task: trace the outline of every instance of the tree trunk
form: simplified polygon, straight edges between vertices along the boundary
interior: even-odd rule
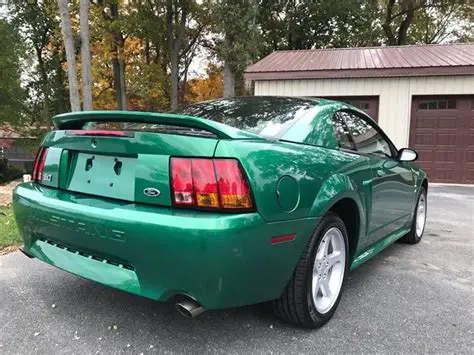
[[[82,72],[83,98],[83,110],[89,111],[93,109],[92,102],[92,80],[90,52],[89,39],[89,0],[80,0],[80,24],[81,46]]]
[[[393,12],[393,8],[395,4],[395,0],[389,0],[387,4],[386,15],[385,21],[382,25],[382,27],[387,37],[389,46],[392,46],[397,44],[397,39],[396,39],[391,26],[393,20],[392,16]]]
[[[174,33],[174,13],[173,0],[167,0],[166,5],[166,27],[168,47],[169,54],[170,68],[171,73],[170,74],[171,98],[170,96],[171,104],[171,109],[176,109],[178,106],[178,83],[179,79],[178,75],[178,52],[175,43],[176,41]]]
[[[57,56],[61,58],[59,63],[62,63],[55,68],[56,72],[57,87],[58,89],[57,96],[56,101],[57,99],[57,109],[58,113],[64,113],[68,111],[66,107],[65,102],[67,95],[67,91],[64,85],[65,81],[63,69],[62,64],[67,61],[65,52],[63,49],[61,53],[57,53]],[[62,49],[57,49],[60,51]]]
[[[406,45],[407,43],[407,36],[408,30],[413,20],[414,16],[414,10],[411,10],[407,12],[407,13],[399,28],[398,33],[398,45]]]
[[[113,86],[115,93],[116,101],[118,110],[122,110],[122,106],[121,108],[122,103],[121,94],[122,92],[120,83],[121,83],[120,67],[118,57],[118,55],[115,50],[114,57],[112,60],[113,76]]]
[[[188,74],[189,65],[186,64],[186,66],[185,71],[183,75],[183,79],[180,86],[179,95],[179,104],[181,105],[185,104],[185,100],[187,88],[187,84]]]
[[[41,78],[43,95],[44,95],[43,102],[42,113],[41,117],[49,119],[50,115],[49,110],[49,97],[50,93],[49,84],[48,78],[44,61],[43,56],[43,47],[36,47],[36,57],[38,62],[39,70]]]
[[[230,98],[235,96],[235,74],[230,66],[227,61],[224,66],[224,98]]]
[[[151,61],[150,56],[150,43],[148,39],[145,42],[145,61],[147,65],[150,65]]]
[[[70,96],[71,110],[74,111],[81,111],[79,94],[77,82],[76,70],[75,53],[71,23],[69,12],[68,4],[68,0],[58,0],[58,3],[61,21],[61,27],[66,51],[68,70],[69,92]]]
[[[173,45],[171,50],[170,57],[171,84],[171,109],[176,109],[178,106],[178,100],[179,90],[178,86],[179,84],[178,51],[175,45]]]
[[[112,34],[114,39],[113,49],[114,57],[112,60],[114,83],[114,88],[116,95],[117,106],[119,110],[127,110],[127,102],[125,82],[125,72],[124,49],[125,40],[120,30],[121,29],[115,29]],[[115,1],[110,3],[110,12],[112,21],[118,20],[119,14],[118,3]]]
[[[123,47],[122,50],[118,52],[122,54],[121,55],[119,61],[118,60],[119,66],[120,90],[120,95],[121,103],[120,101],[121,109],[122,110],[128,110],[127,97],[126,92],[125,71],[125,62],[123,58]]]
[[[170,63],[171,87],[171,109],[175,109],[178,107],[179,99],[179,57],[189,8],[189,1],[175,2],[172,0],[167,0],[166,5],[166,29],[168,46]],[[181,7],[180,15],[178,9],[178,3]]]

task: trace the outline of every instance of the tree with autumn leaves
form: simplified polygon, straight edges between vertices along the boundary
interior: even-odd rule
[[[0,27],[3,39],[0,52],[0,67],[5,75],[0,76],[0,105],[10,108],[9,114],[0,115],[0,120],[29,125],[44,125],[52,115],[72,110],[108,109],[162,111],[188,103],[219,97],[246,94],[242,73],[247,65],[276,50],[339,47],[394,45],[473,40],[473,2],[463,0],[341,0],[336,2],[327,0],[120,0],[5,0]],[[196,57],[207,63],[204,67],[197,67]]]

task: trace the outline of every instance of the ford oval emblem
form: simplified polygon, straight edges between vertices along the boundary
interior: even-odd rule
[[[149,188],[144,189],[144,194],[150,197],[158,197],[161,193],[159,189],[149,187]]]

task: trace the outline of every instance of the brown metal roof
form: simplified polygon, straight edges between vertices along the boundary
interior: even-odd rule
[[[246,79],[253,80],[318,78],[382,77],[395,76],[459,75],[474,74],[474,43],[464,43],[460,44],[419,45],[382,47],[322,49],[318,50],[296,50],[276,51],[254,64],[249,66],[245,72]]]

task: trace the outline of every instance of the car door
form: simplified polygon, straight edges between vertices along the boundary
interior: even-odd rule
[[[361,113],[350,110],[340,112],[349,130],[358,153],[368,157],[372,172],[372,178],[364,183],[370,186],[371,196],[371,204],[368,234],[368,243],[373,243],[402,228],[410,221],[410,213],[413,200],[413,173],[410,167],[405,163],[397,161],[397,152],[393,144],[378,126],[369,118]]]
[[[350,133],[349,129],[345,123],[341,112],[336,112],[333,116],[332,121],[335,137],[340,150],[345,155],[351,156],[346,160],[351,162],[344,165],[344,173],[348,175],[351,181],[353,181],[355,186],[357,186],[357,192],[361,201],[364,205],[365,213],[363,215],[365,219],[363,224],[365,227],[363,235],[360,236],[359,241],[359,245],[363,248],[367,246],[369,242],[367,238],[367,229],[369,221],[371,204],[371,196],[370,185],[363,183],[372,179],[372,169],[370,165],[370,159],[366,156],[358,153]]]

